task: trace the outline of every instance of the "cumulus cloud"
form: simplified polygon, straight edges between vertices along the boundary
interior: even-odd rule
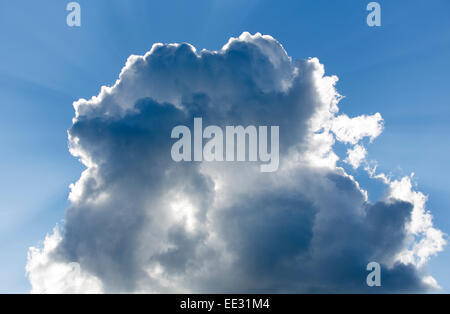
[[[337,116],[333,121],[332,131],[333,131],[339,141],[345,143],[355,144],[365,137],[369,137],[371,142],[382,133],[383,127],[383,119],[380,113],[376,113],[376,114],[369,116],[364,115],[352,118],[350,118],[345,114]]]
[[[413,189],[408,180],[392,181],[374,169],[368,169],[374,180],[383,179],[388,195],[374,203],[369,202],[368,193],[343,168],[336,166],[339,158],[332,148],[336,141],[356,145],[365,138],[374,139],[382,132],[383,121],[380,114],[351,118],[339,114],[338,104],[341,97],[335,88],[337,76],[325,76],[324,66],[317,59],[293,60],[275,39],[267,35],[243,33],[239,38],[231,38],[220,51],[199,51],[189,44],[156,44],[143,56],[130,56],[113,87],[102,87],[98,96],[74,102],[75,116],[69,134],[70,150],[86,167],[79,180],[71,186],[70,200],[63,226],[49,234],[41,248],[30,248],[27,271],[34,292],[373,292],[365,283],[367,263],[377,260],[382,266],[382,285],[377,292],[419,292],[438,287],[438,282],[426,272],[426,261],[445,246],[444,234],[432,226],[432,215],[425,209],[426,197]],[[194,117],[202,117],[204,125],[276,125],[280,127],[280,168],[274,173],[260,173],[258,162],[174,162],[171,158],[171,129],[179,124],[192,127]],[[363,146],[355,146],[347,161],[356,168],[366,155]]]
[[[347,152],[347,158],[344,160],[349,164],[355,169],[359,168],[359,167],[366,157],[367,155],[367,150],[361,145],[355,145],[352,149],[348,149]]]

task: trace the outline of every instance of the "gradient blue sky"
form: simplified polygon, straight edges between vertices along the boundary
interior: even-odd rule
[[[369,28],[366,23],[368,0],[319,0],[297,1],[234,0],[158,1],[80,0],[82,11],[82,27],[73,29],[66,25],[66,1],[0,1],[0,236],[0,292],[28,292],[30,288],[24,270],[28,247],[36,244],[63,218],[70,183],[77,180],[83,168],[68,152],[66,130],[70,127],[73,114],[72,102],[81,97],[87,98],[98,93],[100,86],[113,84],[129,54],[143,54],[156,42],[190,42],[199,49],[220,49],[230,36],[237,36],[243,31],[268,33],[280,41],[293,58],[318,57],[325,65],[327,73],[339,76],[338,90],[347,97],[340,104],[341,110],[350,116],[380,112],[385,120],[385,131],[368,149],[370,158],[377,160],[381,171],[401,175],[415,172],[419,189],[429,196],[428,207],[435,217],[435,226],[450,234],[450,188],[446,180],[450,170],[448,159],[450,148],[449,134],[450,92],[448,76],[450,68],[450,4],[448,0],[379,1],[382,7],[382,28]],[[430,271],[446,292],[450,292],[450,254],[447,249],[430,262]],[[354,173],[363,186],[370,183],[362,174]]]

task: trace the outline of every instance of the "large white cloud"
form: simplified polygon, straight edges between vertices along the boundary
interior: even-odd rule
[[[332,149],[336,140],[352,145],[347,161],[357,168],[366,156],[360,143],[367,136],[371,141],[380,134],[383,126],[381,114],[351,118],[339,114],[338,103],[341,97],[334,88],[338,77],[325,75],[324,67],[315,59],[293,61],[279,43],[270,36],[243,34],[238,38],[233,38],[219,51],[197,51],[189,44],[156,44],[145,56],[130,56],[113,87],[103,87],[97,97],[75,101],[76,115],[69,133],[71,153],[79,158],[87,168],[71,189],[70,199],[72,204],[67,210],[64,225],[48,236],[42,248],[31,248],[26,269],[34,292],[372,292],[365,284],[366,264],[375,260],[383,265],[381,291],[425,291],[438,285],[426,272],[426,261],[445,246],[444,234],[433,227],[431,214],[425,209],[426,197],[412,188],[409,179],[391,180],[366,166],[374,180],[380,179],[386,184],[387,196],[374,204],[369,202],[368,193],[337,164],[339,158]],[[280,169],[275,173],[261,173],[257,163],[221,162],[176,163],[171,158],[171,129],[178,124],[192,126],[194,117],[202,117],[205,125],[280,125]]]

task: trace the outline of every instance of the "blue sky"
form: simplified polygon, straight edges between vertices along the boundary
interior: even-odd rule
[[[447,0],[379,1],[382,8],[382,28],[369,28],[366,23],[366,6],[369,1],[352,0],[332,1],[319,0],[311,1],[207,1],[114,1],[110,0],[78,1],[82,9],[82,27],[70,29],[66,24],[65,1],[13,1],[0,0],[0,144],[2,148],[0,156],[0,229],[2,258],[0,262],[0,292],[28,292],[30,288],[24,270],[28,247],[35,245],[62,219],[68,203],[69,184],[77,181],[83,167],[67,150],[67,131],[74,113],[72,102],[82,97],[87,98],[97,94],[100,86],[113,84],[129,54],[142,54],[149,50],[154,42],[188,42],[200,49],[219,50],[230,36],[237,36],[243,31],[273,35],[295,59],[318,57],[325,66],[327,74],[334,74],[341,78],[336,88],[346,97],[340,104],[341,111],[351,116],[380,112],[385,120],[385,131],[368,148],[370,158],[379,161],[379,170],[401,176],[414,172],[419,189],[429,196],[428,207],[434,215],[435,225],[446,233],[450,232],[450,188],[447,183],[450,124],[447,120],[450,113],[448,74],[450,67],[450,4]],[[450,254],[447,249],[430,262],[430,271],[446,292],[450,292]]]

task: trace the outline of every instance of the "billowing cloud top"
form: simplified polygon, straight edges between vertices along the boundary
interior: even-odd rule
[[[70,150],[86,167],[79,180],[71,186],[70,202],[63,225],[48,235],[42,248],[30,248],[27,271],[34,292],[374,292],[366,284],[366,265],[374,260],[382,265],[382,285],[376,292],[419,292],[438,287],[436,280],[425,273],[425,265],[430,257],[443,249],[445,242],[443,233],[432,226],[432,217],[425,207],[426,196],[413,190],[410,177],[394,180],[368,166],[364,139],[374,140],[383,130],[383,120],[380,114],[352,118],[339,114],[338,104],[341,97],[335,89],[337,76],[325,76],[324,68],[317,59],[293,61],[275,39],[267,35],[243,33],[239,38],[233,38],[219,51],[198,51],[189,44],[156,44],[143,56],[130,56],[113,87],[102,87],[100,93],[88,100],[81,99],[74,103],[76,114],[69,132]],[[177,125],[192,126],[194,117],[202,117],[205,125],[276,125],[280,127],[280,166],[277,172],[261,173],[257,163],[201,162],[176,163],[171,158],[171,129]],[[338,163],[339,158],[332,149],[337,140],[349,146],[346,162],[356,168],[364,164],[372,179],[382,182],[386,188],[385,197],[374,203],[369,202],[368,193]]]

